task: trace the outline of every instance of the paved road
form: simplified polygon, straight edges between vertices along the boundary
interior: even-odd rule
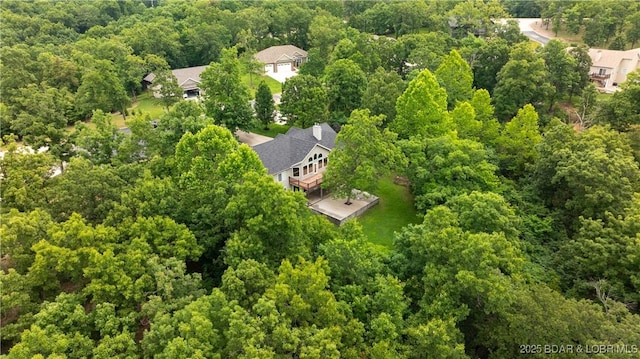
[[[518,18],[514,20],[518,21],[521,33],[533,40],[542,44],[543,45],[547,44],[551,39],[540,34],[535,31],[534,29],[539,23],[542,20],[538,18]]]
[[[272,139],[272,138],[249,132],[246,132],[239,130],[234,133],[237,135],[240,142],[248,145],[252,147],[259,144],[273,140]]]
[[[533,31],[522,31],[522,35],[523,34],[533,40],[542,44],[542,45],[546,45],[550,40],[550,39],[537,33]]]

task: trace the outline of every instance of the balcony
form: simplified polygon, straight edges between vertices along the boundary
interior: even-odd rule
[[[301,179],[297,179],[290,177],[289,180],[289,185],[296,186],[307,191],[313,190],[317,188],[322,184],[323,180],[323,176],[324,170],[322,170],[311,176]]]
[[[595,73],[591,73],[590,76],[592,80],[606,80],[610,78],[611,74],[605,74]]]

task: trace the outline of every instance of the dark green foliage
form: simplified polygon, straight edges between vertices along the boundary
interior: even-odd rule
[[[220,63],[213,63],[201,74],[202,82],[202,87],[205,92],[204,101],[207,115],[213,118],[217,124],[224,126],[233,132],[237,129],[241,129],[246,130],[251,128],[252,112],[249,102],[249,95],[247,87],[240,80],[240,63],[237,57],[237,51],[234,47],[223,51]]]
[[[631,73],[615,95],[594,100],[595,89],[584,91],[591,60],[581,46],[567,51],[555,41],[534,51],[510,21],[501,26],[505,5],[521,15],[539,12],[552,31],[584,34],[586,42],[625,49],[638,40],[637,2],[608,0],[585,2],[442,1],[426,2],[262,1],[185,2],[145,0],[38,2],[1,1],[0,130],[5,135],[0,160],[0,305],[2,353],[9,358],[426,358],[516,358],[523,344],[625,345],[633,351],[638,342],[639,238],[640,147],[637,73]],[[399,207],[398,213],[373,218],[389,240],[398,229],[394,245],[374,246],[355,221],[337,227],[310,211],[302,193],[288,192],[267,173],[255,152],[235,139],[233,130],[255,126],[241,71],[256,50],[290,43],[309,51],[309,61],[284,85],[281,109],[291,123],[303,127],[330,119],[343,125],[350,116],[358,120],[343,127],[325,179],[331,185],[338,170],[345,188],[370,189],[384,171],[386,184],[402,190],[380,214]],[[206,101],[176,101],[181,91],[169,77],[169,69],[211,64],[201,78]],[[147,102],[136,103],[142,77],[151,72],[163,79],[167,112],[145,117]],[[565,125],[535,112],[575,95],[579,124]],[[259,86],[256,112],[270,121],[273,110],[270,93]],[[395,149],[401,147],[410,160],[406,173]],[[402,140],[387,132],[380,115],[384,115]],[[423,217],[422,224],[415,224],[414,201]],[[459,61],[470,63],[477,91],[472,91],[469,68]],[[114,128],[116,110],[127,121]],[[605,353],[606,357],[628,357],[634,353]],[[541,138],[537,122],[549,124]],[[360,33],[356,28],[397,38]],[[91,122],[68,126],[92,116]]]
[[[311,126],[315,123],[320,123],[326,121],[328,114],[328,105],[327,92],[319,79],[310,75],[306,75],[300,74],[300,75],[287,79],[283,86],[280,109],[283,115],[286,117],[289,124],[296,125],[302,128],[306,128]]]
[[[396,102],[398,98],[403,92],[405,88],[405,84],[397,73],[393,72],[386,72],[383,68],[378,68],[375,72],[369,79],[367,86],[362,98],[362,102],[363,106],[369,109],[372,115],[385,115],[383,127],[394,120],[396,115]]]
[[[367,82],[365,73],[353,61],[346,59],[340,59],[325,68],[325,83],[327,87],[327,94],[330,111],[341,114],[348,117],[352,111],[360,107],[363,94],[366,88]]]
[[[640,173],[627,140],[618,133],[603,127],[594,127],[577,134],[568,126],[555,121],[551,125],[539,147],[540,159],[535,167],[534,180],[541,196],[549,207],[559,210],[563,215],[564,225],[571,229],[578,230],[579,216],[596,219],[604,219],[607,212],[619,216],[630,203],[633,193],[638,191]]]
[[[439,137],[426,139],[414,138],[405,142],[401,145],[409,161],[408,175],[415,198],[416,207],[421,211],[426,211],[433,206],[445,203],[449,199],[457,195],[474,191],[491,191],[496,190],[499,182],[495,174],[497,167],[488,161],[488,154],[481,143],[470,140],[457,138],[456,134],[451,134]]]
[[[256,116],[259,121],[264,127],[267,130],[269,125],[273,122],[275,109],[273,97],[269,88],[265,82],[261,82],[258,87],[256,93],[255,104],[255,108]]]

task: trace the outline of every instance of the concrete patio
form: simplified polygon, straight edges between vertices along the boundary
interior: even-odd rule
[[[355,198],[352,199],[350,205],[345,204],[346,198],[339,198],[335,199],[330,196],[325,196],[322,198],[317,194],[310,194],[309,199],[309,207],[316,213],[324,215],[332,222],[339,225],[350,219],[360,216],[369,209],[379,203],[379,198],[373,195],[365,196],[357,192]]]

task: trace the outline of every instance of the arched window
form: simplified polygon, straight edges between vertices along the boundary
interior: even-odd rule
[[[313,160],[313,158],[311,157],[309,157],[308,162],[312,162]]]
[[[314,160],[318,158],[318,155],[316,154],[314,154],[314,158],[313,156]]]
[[[321,152],[318,156],[318,158],[322,158],[323,154]]]

